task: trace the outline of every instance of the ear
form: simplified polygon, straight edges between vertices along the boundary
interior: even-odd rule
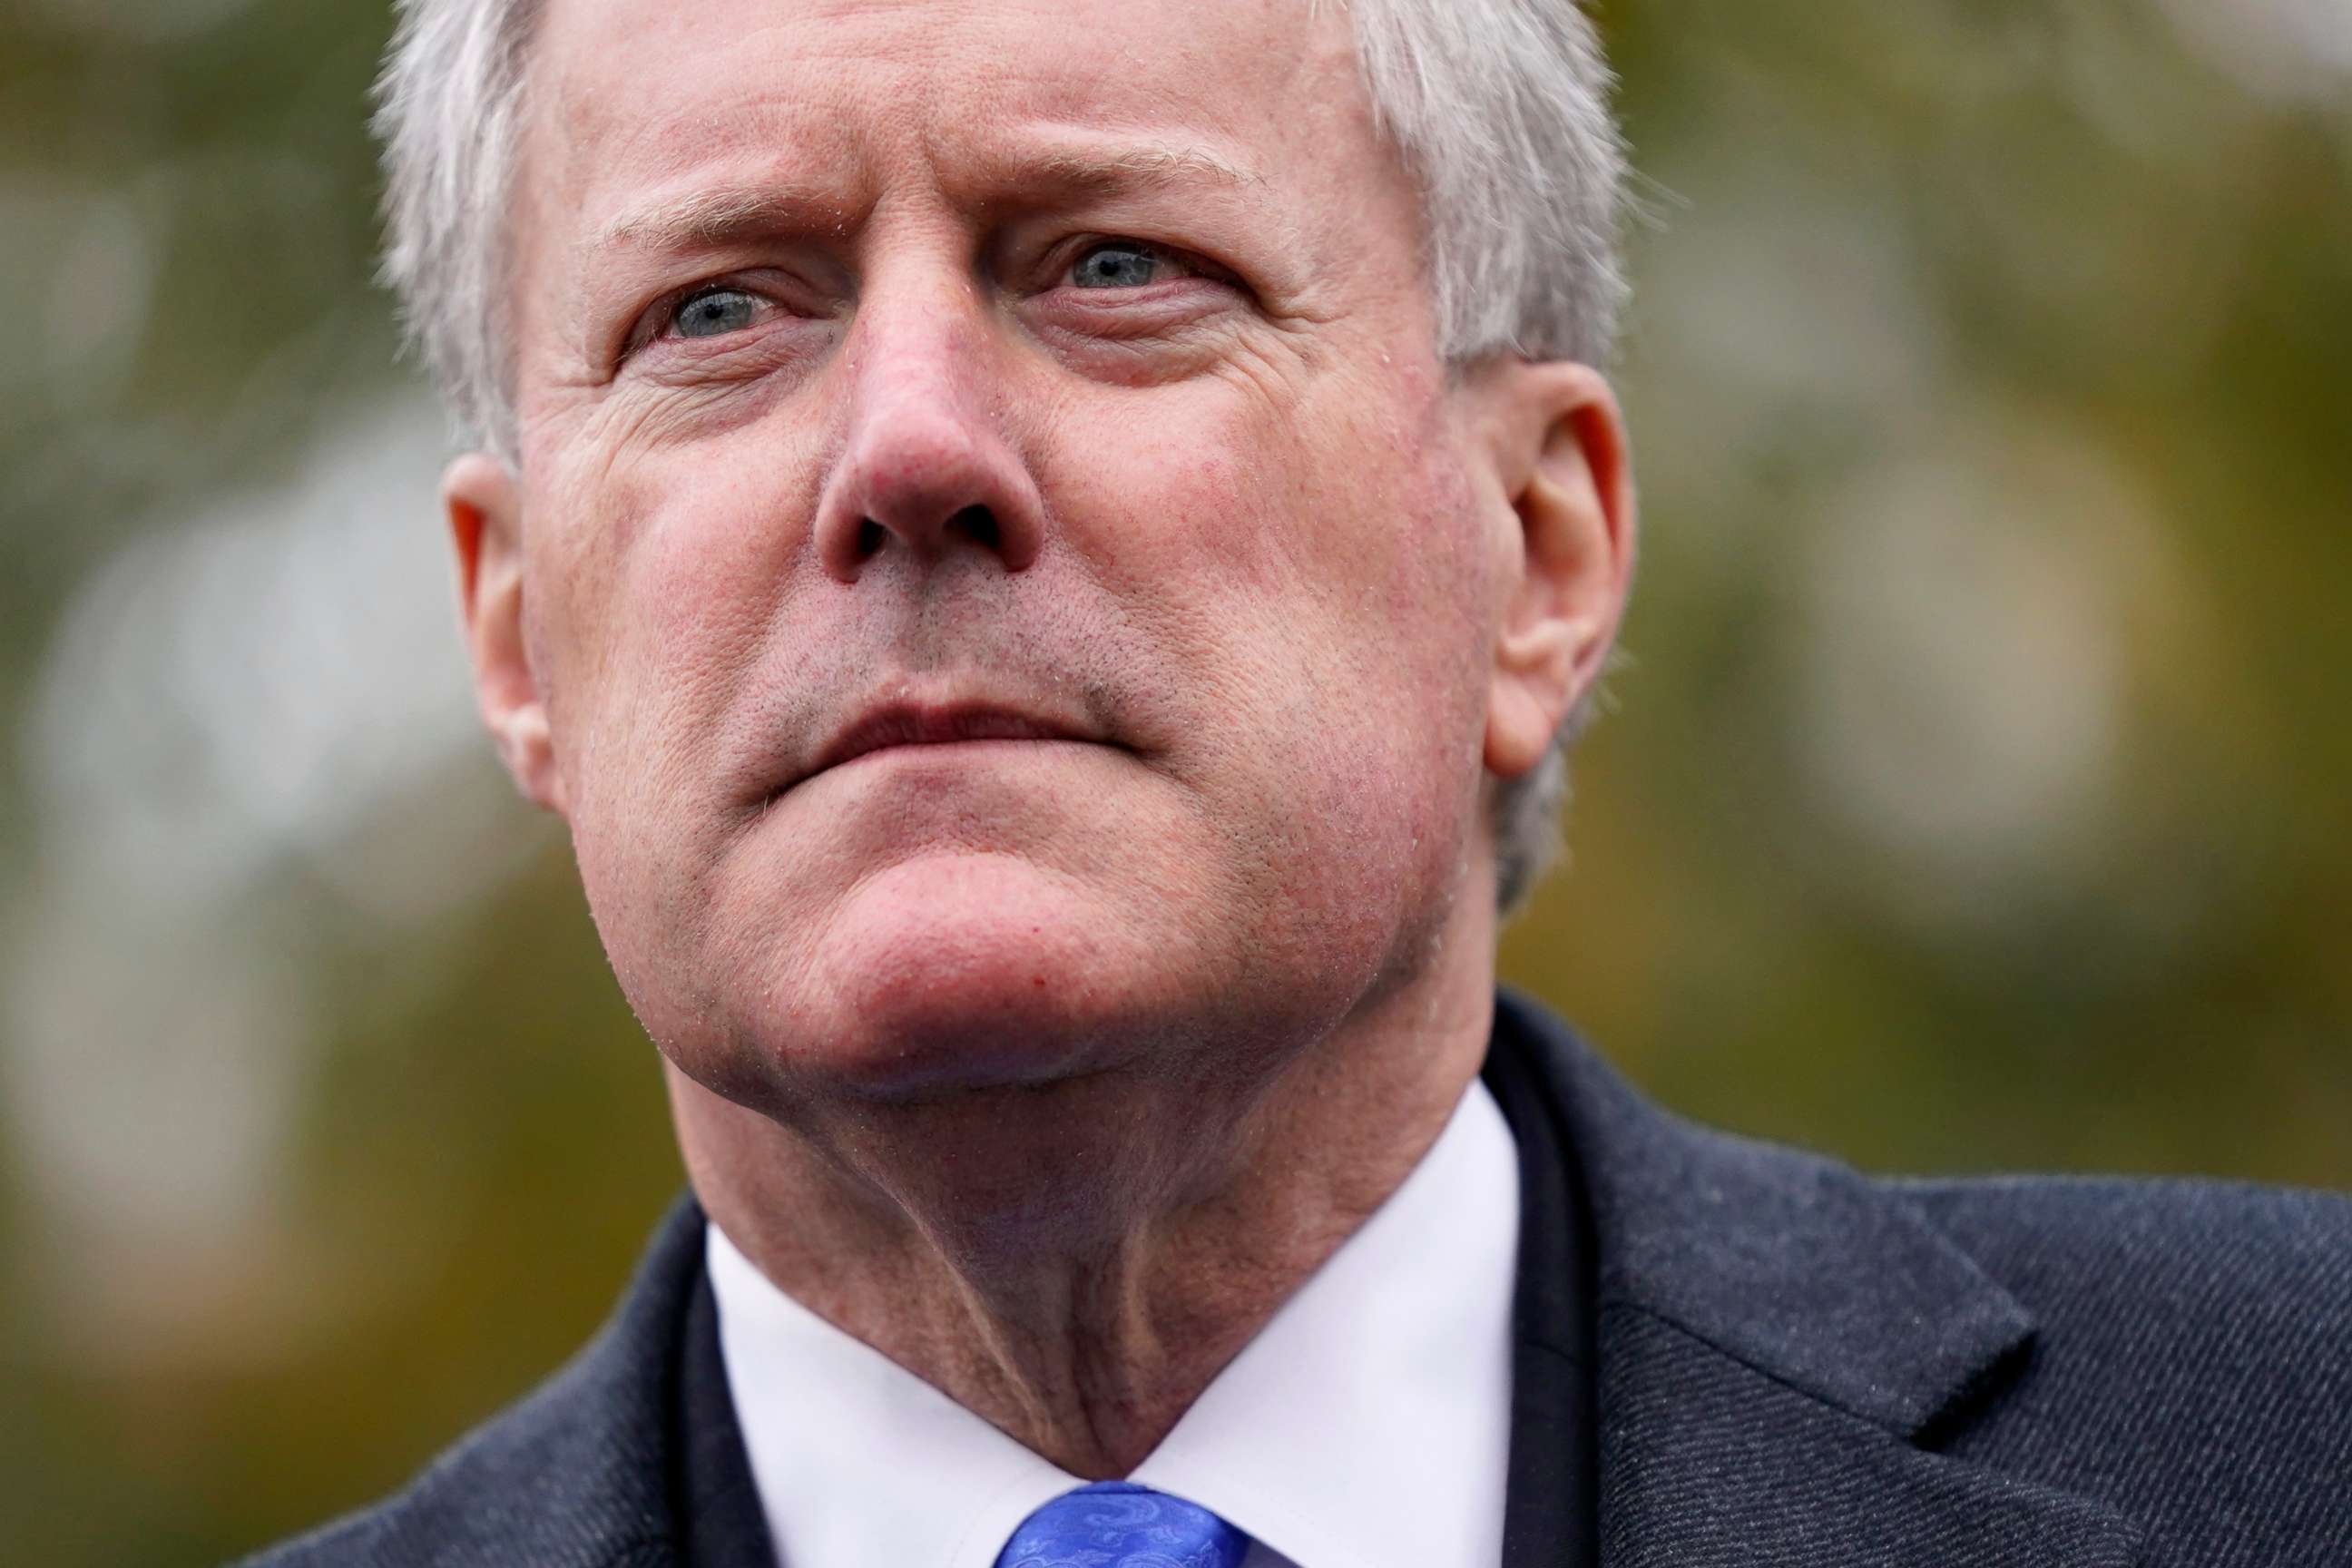
[[[531,664],[524,625],[524,566],[520,489],[504,463],[476,452],[455,460],[444,476],[442,492],[457,560],[462,616],[475,678],[478,709],[518,790],[530,801],[562,816],[566,805],[554,763],[544,696]]]
[[[1484,751],[1486,767],[1504,779],[1526,774],[1542,760],[1563,720],[1599,679],[1622,616],[1633,571],[1636,516],[1623,416],[1605,380],[1593,369],[1577,363],[1504,362],[1481,372],[1492,473],[1498,538],[1497,624]]]

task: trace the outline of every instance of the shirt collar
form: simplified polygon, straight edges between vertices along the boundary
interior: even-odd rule
[[[1511,1311],[1518,1226],[1517,1153],[1508,1128],[1484,1083],[1474,1080],[1438,1139],[1397,1190],[1270,1319],[1130,1477],[1213,1510],[1298,1568],[1490,1568],[1501,1560],[1510,1415]],[[761,1500],[782,1559],[793,1568],[990,1568],[1012,1531],[1037,1506],[1080,1482],[775,1289],[712,1224],[707,1247],[727,1375]]]

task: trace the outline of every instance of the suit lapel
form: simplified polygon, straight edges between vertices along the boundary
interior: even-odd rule
[[[1977,1394],[2029,1371],[2032,1318],[1906,1201],[1835,1163],[1699,1129],[1646,1102],[1539,1009],[1504,994],[1486,1073],[1519,1138],[1524,1166],[1559,1166],[1589,1226],[1580,1279],[1530,1249],[1522,1256],[1520,1366],[1536,1342],[1589,1359],[1590,1430],[1598,1450],[1589,1527],[1604,1568],[1740,1564],[2123,1568],[2137,1559],[2137,1530],[2105,1506],[1934,1451],[1967,1421]],[[1571,1529],[1514,1536],[1511,1563],[1582,1563]],[[1542,1436],[1522,1410],[1514,1435],[1513,1514]],[[1555,1277],[1531,1295],[1528,1274],[1540,1265]]]
[[[1924,1449],[1869,1419],[1841,1409],[1635,1306],[1604,1304],[1600,1325],[1605,1351],[1600,1390],[1601,1563],[1618,1568],[1725,1563],[1937,1568],[2036,1564],[2038,1568],[2125,1568],[2137,1559],[2137,1532],[2105,1507]]]
[[[1512,1424],[1506,1491],[1504,1563],[1558,1568],[1594,1568],[1599,1562],[1596,1452],[1594,1257],[1590,1212],[1576,1160],[1569,1159],[1554,1101],[1530,1052],[1506,1039],[1500,1016],[1483,1076],[1510,1127],[1520,1153],[1520,1237],[1513,1315]]]
[[[772,1568],[777,1562],[729,1387],[719,1333],[715,1296],[706,1268],[697,1271],[685,1319],[673,1455],[683,1459],[682,1471],[672,1476],[671,1495],[679,1500],[675,1534],[679,1568]]]
[[[588,1501],[499,1510],[499,1562],[580,1564],[584,1568],[772,1568],[775,1562],[725,1377],[713,1298],[705,1266],[706,1218],[689,1189],[677,1197],[646,1249],[628,1290],[604,1328],[529,1411],[515,1445],[533,1455],[549,1490]]]

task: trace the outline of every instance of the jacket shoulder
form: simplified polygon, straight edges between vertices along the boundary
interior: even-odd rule
[[[463,1437],[392,1496],[246,1560],[243,1568],[504,1568],[525,1563],[556,1568],[635,1568],[671,1561],[675,1546],[668,1495],[674,1359],[700,1268],[707,1220],[688,1193],[680,1194],[658,1226],[619,1306],[590,1341],[537,1388]]]
[[[2235,1333],[2263,1342],[2341,1332],[2352,1324],[2352,1195],[2226,1181],[2114,1177],[2004,1176],[1948,1179],[1896,1179],[1886,1183],[1928,1214],[1946,1234],[2047,1321],[2065,1322],[2087,1311],[2118,1332]]]
[[[526,1395],[462,1436],[394,1493],[245,1560],[239,1568],[484,1568],[515,1563],[516,1542],[551,1512],[609,1507],[614,1494],[599,1477],[595,1455],[585,1451],[581,1436],[595,1423],[592,1409],[606,1396],[598,1384],[597,1345],[593,1342]],[[598,1557],[594,1568],[635,1560],[625,1552]],[[642,1534],[649,1545],[660,1536],[659,1521],[646,1521]],[[613,1521],[624,1541],[639,1536],[627,1520]]]
[[[1892,1183],[2032,1314],[2038,1327],[2013,1374],[1983,1390],[1973,1419],[1946,1439],[1953,1453],[2011,1464],[2101,1497],[2153,1524],[2171,1551],[2161,1561],[2228,1561],[2284,1542],[2352,1542],[2341,1489],[2352,1462],[2352,1197],[2222,1181],[2114,1178],[2009,1177]]]

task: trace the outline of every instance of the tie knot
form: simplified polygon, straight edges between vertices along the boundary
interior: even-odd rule
[[[1249,1544],[1247,1536],[1213,1513],[1184,1500],[1129,1482],[1097,1482],[1072,1490],[1041,1506],[1024,1521],[998,1559],[997,1568],[1239,1568]]]

